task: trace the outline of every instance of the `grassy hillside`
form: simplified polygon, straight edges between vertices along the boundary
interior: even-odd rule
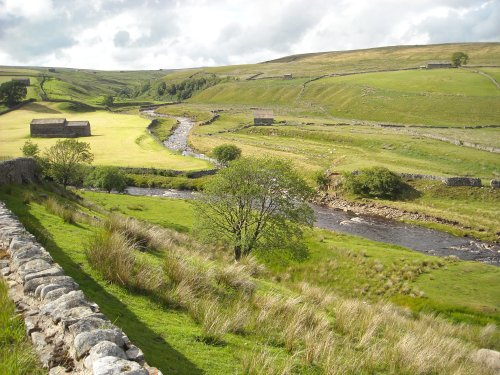
[[[194,170],[207,168],[209,163],[190,157],[185,157],[170,151],[158,143],[147,133],[146,128],[150,121],[136,115],[120,114],[104,111],[77,113],[67,111],[64,104],[48,104],[32,103],[18,110],[3,115],[0,120],[0,156],[21,156],[20,148],[29,137],[29,123],[34,118],[43,118],[64,117],[70,120],[89,120],[91,125],[92,136],[80,140],[90,143],[92,151],[95,156],[95,164],[140,167],[152,167],[181,170]],[[53,138],[31,139],[43,149],[54,144],[58,140]]]
[[[454,52],[461,51],[466,53],[470,56],[469,65],[497,65],[500,60],[500,43],[457,43],[455,44],[444,44],[417,46],[395,46],[358,50],[315,53],[302,55],[288,56],[264,63],[243,65],[203,68],[195,70],[172,72],[170,77],[191,75],[200,72],[212,73],[237,77],[243,80],[260,73],[257,79],[268,77],[281,77],[285,74],[290,73],[294,76],[307,78],[320,76],[326,74],[388,69],[396,69],[418,67],[429,61],[438,60],[449,60]]]
[[[489,79],[483,76],[467,70],[445,69],[425,70],[373,73],[325,78],[305,84],[305,79],[284,80],[280,79],[230,82],[209,88],[194,96],[190,101],[197,103],[221,104],[271,107],[292,114],[302,114],[319,116],[329,119],[339,118],[394,123],[456,126],[471,125],[500,124],[500,92]]]
[[[100,305],[104,313],[127,333],[129,337],[145,351],[147,361],[161,369],[164,373],[185,374],[256,374],[267,373],[314,374],[330,373],[327,369],[337,369],[337,374],[380,373],[394,374],[467,372],[490,374],[488,370],[473,363],[470,357],[478,347],[498,348],[498,333],[491,323],[498,323],[500,303],[496,289],[500,275],[497,267],[435,258],[401,248],[319,230],[312,231],[308,236],[309,258],[300,262],[284,255],[260,253],[260,260],[235,266],[220,248],[216,249],[170,230],[154,229],[159,236],[155,245],[144,237],[141,248],[130,248],[124,256],[133,256],[139,267],[120,282],[109,278],[86,254],[85,250],[101,231],[91,217],[105,218],[107,211],[94,211],[90,201],[103,208],[172,228],[183,228],[190,233],[194,219],[190,203],[162,198],[134,197],[87,192],[83,194],[87,202],[70,200],[42,187],[12,187],[0,188],[0,197],[42,241],[55,260],[78,282],[86,295]],[[73,212],[75,224],[66,222],[49,208],[55,205],[65,206]],[[414,315],[388,304],[389,299],[410,308]],[[122,228],[128,236],[138,236],[131,226]],[[432,317],[429,312],[442,314],[442,318]],[[261,261],[266,264],[267,271],[263,272]],[[481,283],[481,292],[477,293],[477,283]],[[430,360],[419,360],[421,355]],[[427,350],[431,342],[432,353]]]

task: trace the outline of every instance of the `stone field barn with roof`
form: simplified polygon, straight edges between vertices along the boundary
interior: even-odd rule
[[[30,129],[31,137],[58,138],[70,138],[91,136],[90,121],[68,121],[64,118],[53,118],[51,119],[33,119],[30,124]]]

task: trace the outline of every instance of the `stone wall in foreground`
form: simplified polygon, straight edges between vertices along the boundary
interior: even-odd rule
[[[9,295],[24,318],[28,335],[31,339],[43,365],[51,375],[76,374],[112,375],[116,374],[137,375],[161,375],[160,371],[147,365],[141,350],[130,342],[127,336],[101,313],[98,305],[88,300],[75,281],[70,277],[65,275],[61,267],[55,263],[50,255],[36,240],[34,236],[27,232],[15,216],[0,201],[0,273],[7,280],[9,287]]]

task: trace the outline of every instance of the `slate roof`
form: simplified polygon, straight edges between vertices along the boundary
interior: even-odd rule
[[[63,125],[66,121],[66,119],[64,118],[47,118],[43,119],[34,119],[31,121],[31,125]]]

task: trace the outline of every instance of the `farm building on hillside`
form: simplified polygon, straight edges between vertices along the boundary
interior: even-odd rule
[[[12,78],[11,81],[19,82],[26,86],[30,86],[30,79],[28,78]]]
[[[33,119],[30,124],[30,132],[32,137],[57,138],[71,138],[87,136],[91,136],[90,121],[68,121],[64,118],[53,118],[51,119]]]
[[[270,110],[259,109],[254,111],[254,125],[272,125],[274,120],[273,112],[274,111]]]
[[[292,79],[293,77],[294,76],[290,73],[286,74],[284,74],[283,78],[286,79]]]
[[[452,68],[452,63],[448,61],[433,61],[427,63],[426,66],[427,69],[444,68]]]

